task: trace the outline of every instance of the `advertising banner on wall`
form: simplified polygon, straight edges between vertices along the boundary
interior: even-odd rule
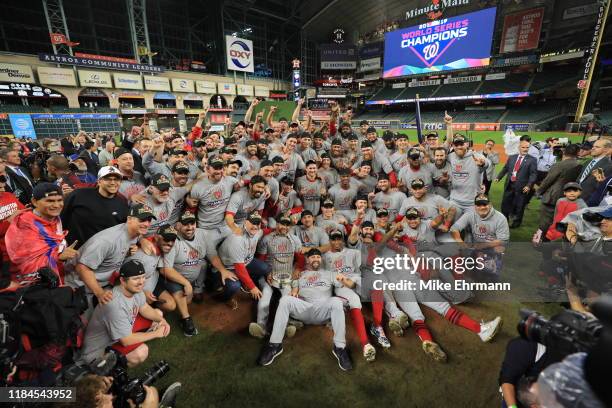
[[[190,93],[195,91],[194,82],[193,80],[176,78],[172,78],[171,80],[172,86],[173,91],[180,92],[185,92]]]
[[[227,66],[228,70],[247,72],[254,73],[254,66],[253,45],[253,41],[231,36],[226,36],[226,48]]]
[[[500,53],[516,52],[528,50],[537,48],[538,46],[543,19],[544,13],[544,8],[537,8],[523,11],[505,16],[500,49]]]
[[[217,93],[217,87],[215,82],[209,81],[195,81],[196,87],[196,92],[200,93],[209,94],[213,95],[213,94]]]
[[[32,120],[31,116],[28,114],[9,114],[8,116],[10,121],[14,136],[19,138],[24,137],[36,138],[36,134]]]
[[[113,76],[115,88],[124,89],[137,89],[142,90],[143,88],[141,76],[137,74],[132,74],[114,73]]]
[[[93,71],[83,70],[78,70],[79,81],[81,86],[93,87],[104,88],[111,88],[113,87],[110,73],[108,72]]]
[[[238,84],[236,85],[237,89],[237,95],[249,96],[253,96],[254,91],[252,85],[242,84]]]
[[[73,86],[77,86],[75,75],[73,70],[68,68],[38,67],[38,72],[39,82],[42,84],[56,85]]]
[[[218,94],[235,95],[236,93],[235,84],[231,83],[227,83],[219,82],[220,83],[217,83]]]
[[[364,59],[360,60],[358,72],[364,72],[369,71],[380,70],[381,66],[381,59],[380,57],[376,57],[374,58]]]
[[[66,55],[39,53],[39,60],[50,63],[81,66],[92,68],[117,69],[118,70],[137,71],[155,73],[159,73],[164,72],[164,67],[144,64],[122,62],[88,58]]]
[[[359,48],[359,59],[367,59],[377,57],[381,57],[383,53],[384,49],[384,42],[377,42],[376,43],[372,43],[364,45]]]
[[[145,89],[149,90],[166,91],[170,91],[170,84],[168,78],[164,77],[144,76],[144,83]]]
[[[355,46],[342,44],[320,44],[321,62],[321,69],[330,70],[348,70],[357,68],[357,51]]]
[[[0,81],[5,82],[33,83],[35,83],[34,75],[30,66],[26,65],[11,64],[5,63],[0,63]]]

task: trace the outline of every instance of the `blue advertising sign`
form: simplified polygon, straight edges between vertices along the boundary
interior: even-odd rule
[[[9,118],[13,132],[14,136],[19,138],[24,137],[36,138],[36,134],[32,120],[31,116],[28,114],[8,114]]]
[[[391,78],[396,77],[486,66],[490,64],[491,48],[496,11],[496,7],[486,9],[449,18],[429,22],[420,25],[394,31],[385,34],[385,45],[383,78]]]
[[[518,132],[525,132],[529,131],[529,128],[530,124],[526,123],[508,123],[503,125],[504,130],[511,129]]]

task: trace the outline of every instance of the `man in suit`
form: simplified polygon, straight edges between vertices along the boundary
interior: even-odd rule
[[[612,162],[609,155],[612,153],[612,141],[608,139],[599,139],[594,142],[591,151],[592,159],[586,163],[580,175],[576,181],[581,184],[582,189],[582,197],[587,203],[591,196],[597,189],[599,183],[593,173],[594,171],[603,172],[605,180],[612,175]]]
[[[96,144],[94,141],[89,140],[84,143],[84,150],[80,151],[79,158],[83,159],[87,166],[87,172],[91,174],[96,175],[100,167],[99,165],[99,161]]]
[[[569,182],[575,181],[581,173],[582,165],[578,162],[577,158],[580,146],[576,144],[572,144],[565,147],[561,160],[551,166],[546,176],[538,187],[537,192],[541,197],[540,216],[540,230],[546,233],[553,220],[556,202],[559,198],[563,197],[563,186]]]
[[[509,228],[518,228],[521,223],[528,196],[537,178],[537,160],[529,154],[530,143],[526,140],[522,140],[519,145],[519,153],[510,156],[495,180],[498,181],[507,175],[504,190],[501,208],[501,211],[507,219],[513,221]]]
[[[32,178],[28,171],[25,167],[21,167],[21,159],[18,152],[7,148],[0,151],[0,159],[6,166],[5,171],[7,180],[6,185],[6,191],[12,192],[17,197],[19,201],[25,205],[30,204],[34,185]]]

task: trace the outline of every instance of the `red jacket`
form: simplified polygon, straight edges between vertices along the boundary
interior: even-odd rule
[[[43,267],[49,267],[61,278],[58,259],[60,251],[65,245],[65,236],[67,232],[63,231],[62,223],[59,217],[52,221],[48,221],[29,211],[20,214],[13,220],[6,233],[5,237],[6,249],[12,264],[14,273],[13,280],[23,284],[33,283],[37,278],[36,272]]]
[[[546,238],[552,241],[559,239],[564,235],[560,232],[556,229],[557,224],[563,220],[569,213],[576,211],[582,208],[586,207],[586,203],[582,199],[578,199],[574,201],[569,201],[567,198],[563,197],[556,202],[555,211],[554,215],[553,222],[546,233]]]

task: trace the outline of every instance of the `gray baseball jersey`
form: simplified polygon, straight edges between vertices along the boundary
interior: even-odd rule
[[[278,210],[276,215],[283,213],[293,208],[302,206],[302,203],[295,190],[291,190],[287,195],[280,194],[278,198],[277,205]]]
[[[438,216],[439,212],[438,208],[441,207],[448,209],[451,205],[449,201],[438,195],[427,193],[419,200],[412,196],[408,197],[403,203],[399,213],[404,216],[409,207],[415,207],[419,211],[419,215],[423,221],[432,219]]]
[[[327,169],[319,168],[318,173],[318,174],[323,180],[327,189],[339,182],[339,178],[338,173],[335,169],[331,168]]]
[[[451,230],[461,231],[469,227],[474,242],[488,242],[496,240],[508,241],[510,237],[508,222],[502,213],[492,208],[486,217],[482,218],[472,209],[463,214],[452,226]]]
[[[209,251],[210,240],[207,239],[207,234],[205,230],[197,228],[193,240],[188,240],[178,237],[174,245],[169,253],[164,255],[163,260],[165,267],[172,267],[189,281],[193,282],[197,279],[200,272],[206,265],[206,256]]]
[[[302,201],[304,209],[312,212],[315,216],[319,213],[321,200],[321,193],[325,188],[324,181],[317,177],[314,181],[309,181],[305,175],[296,179],[295,188]]]
[[[381,191],[375,194],[375,196],[372,202],[373,207],[377,209],[384,208],[389,212],[389,219],[392,220],[397,216],[399,212],[403,202],[406,198],[406,195],[404,193],[397,191],[385,193]]]
[[[436,243],[435,232],[436,232],[431,226],[429,221],[422,220],[417,228],[414,229],[409,227],[407,224],[404,225],[403,234],[407,236],[413,240],[416,244],[418,250],[423,251],[429,249],[433,249]]]
[[[362,221],[369,221],[373,223],[375,222],[376,218],[376,212],[372,209],[368,208],[367,210],[366,208],[365,214]],[[343,212],[343,215],[345,215],[349,223],[349,224],[353,224],[357,218],[357,210],[353,209],[353,210]]]
[[[333,296],[333,287],[342,287],[335,278],[335,273],[329,270],[323,269],[317,270],[305,270],[301,273],[297,284],[299,288],[299,296],[308,303],[315,303],[325,300]]]
[[[329,238],[323,229],[317,226],[314,226],[308,229],[307,229],[302,226],[297,226],[292,229],[292,234],[296,236],[304,247],[319,247],[325,245],[329,243]]]
[[[133,175],[131,179],[122,179],[118,192],[129,200],[131,199],[132,195],[136,194],[140,194],[145,188],[145,181],[143,175],[137,171],[133,171]]]
[[[86,266],[94,272],[96,279],[102,288],[109,285],[109,281],[114,272],[118,272],[129,250],[130,246],[137,243],[138,239],[130,239],[127,228],[127,224],[123,223],[101,231],[92,236],[79,250],[79,254],[77,262]],[[77,281],[81,285],[83,284],[78,279]]]
[[[154,156],[150,151],[144,154],[142,161],[142,165],[145,170],[151,175],[159,173],[163,174],[170,179],[172,178],[172,173],[171,169],[166,162],[158,162],[154,161]]]
[[[450,179],[451,171],[451,165],[447,160],[444,165],[440,168],[434,164],[432,168],[433,170],[434,188],[432,192],[443,197],[447,199],[450,195],[451,183],[451,177]],[[448,177],[448,181],[444,184],[439,183],[438,181],[445,173]]]
[[[224,176],[219,182],[214,183],[207,178],[196,183],[193,187],[191,192],[191,196],[199,201],[197,219],[198,227],[208,229],[216,228],[226,225],[224,220],[225,212],[235,185],[239,180],[229,176]]]
[[[448,155],[448,160],[451,166],[451,181],[452,185],[450,193],[450,200],[455,202],[462,206],[468,206],[473,204],[474,199],[480,190],[482,179],[482,175],[490,163],[487,159],[480,155],[475,155],[485,159],[485,166],[479,167],[474,160],[474,152],[467,152],[463,158],[459,158],[454,151]]]
[[[284,162],[281,172],[277,178],[279,180],[286,176],[292,179],[295,179],[295,174],[297,169],[305,169],[305,164],[301,156],[294,151]],[[272,152],[269,157],[270,160],[277,156],[283,157],[283,154],[279,152]]]
[[[231,234],[223,241],[218,250],[219,255],[224,266],[229,269],[234,269],[234,264],[241,264],[248,265],[253,260],[257,247],[259,241],[263,235],[263,231],[259,230],[255,235],[250,236],[244,229],[242,235]]]
[[[373,159],[371,161],[372,165],[372,169],[375,174],[383,173],[388,174],[393,171],[391,164],[387,156],[377,150],[375,150]],[[360,167],[364,157],[359,157],[356,161],[351,168],[356,169]]]
[[[265,197],[263,193],[259,198],[252,198],[248,188],[244,187],[238,191],[232,193],[228,205],[226,209],[226,213],[230,213],[234,215],[234,222],[238,225],[242,225],[244,221],[250,213],[254,211],[263,210],[265,201]]]
[[[315,222],[316,226],[323,228],[328,235],[331,230],[337,230],[344,231],[344,226],[339,221],[345,221],[346,223],[346,218],[339,214],[333,214],[332,218],[328,219],[324,219],[323,214],[321,214],[316,217]]]
[[[355,281],[361,274],[361,255],[358,250],[349,248],[343,248],[340,252],[328,251],[323,256],[324,268],[333,272],[336,274],[342,274]]]
[[[147,231],[147,236],[155,234],[161,225],[168,224],[173,224],[177,222],[184,198],[188,191],[185,187],[171,187],[169,191],[169,197],[166,202],[159,203],[154,200],[152,194],[147,194],[146,203],[152,210],[157,219],[151,221],[151,223]],[[177,206],[180,200],[181,206]]]
[[[433,180],[433,169],[431,163],[425,163],[420,165],[418,169],[414,169],[410,166],[406,166],[401,169],[398,175],[398,179],[402,182],[407,189],[410,187],[412,180],[419,178],[422,179],[431,192]]]
[[[351,210],[353,201],[357,195],[361,192],[365,192],[366,187],[362,183],[358,181],[351,177],[349,189],[343,189],[339,183],[331,187],[328,192],[328,196],[333,200],[336,210],[341,211],[346,211]]]
[[[407,159],[407,154],[408,153],[404,152],[397,151],[395,152],[389,156],[389,160],[396,174],[398,174],[401,169],[409,165],[408,158]]]
[[[106,305],[99,304],[95,309],[86,329],[85,334],[82,353],[82,359],[89,363],[90,362],[103,354],[105,349],[121,339],[131,334],[133,326],[140,309],[146,302],[145,296],[142,292],[135,294],[131,297],[126,297],[123,292],[121,286],[117,286],[113,288],[113,299]]]

